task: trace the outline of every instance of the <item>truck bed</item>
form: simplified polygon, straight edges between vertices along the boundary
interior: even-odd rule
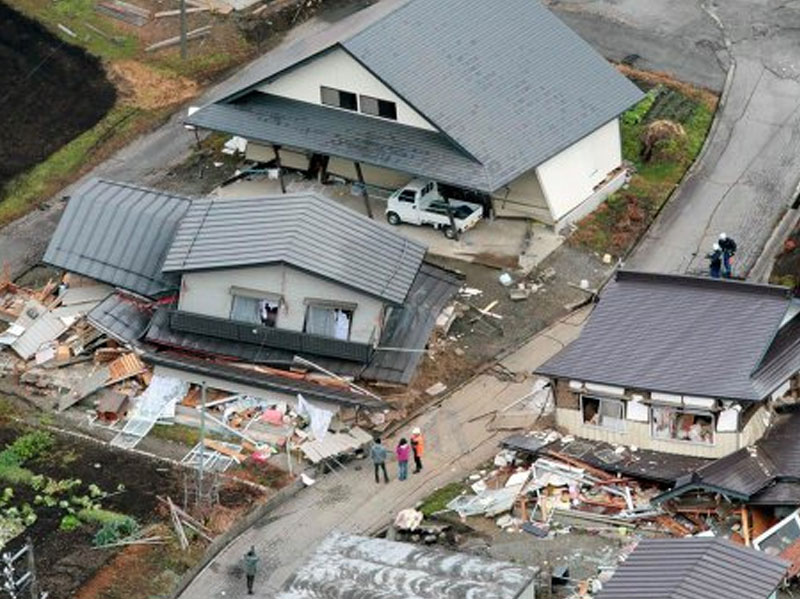
[[[454,205],[456,204],[451,204],[451,208],[453,216],[456,219],[462,220],[467,218],[480,208],[479,206],[471,207],[466,204]],[[447,216],[447,203],[443,201],[434,201],[426,209],[426,211]]]

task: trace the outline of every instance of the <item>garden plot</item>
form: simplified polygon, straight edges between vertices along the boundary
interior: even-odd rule
[[[90,441],[2,424],[0,428],[0,522],[0,551],[16,551],[29,535],[34,544],[41,589],[49,592],[51,598],[72,597],[110,561],[135,548],[144,560],[154,565],[154,569],[144,568],[141,574],[151,580],[157,579],[170,564],[172,578],[179,576],[204,549],[202,539],[195,539],[192,551],[182,552],[177,546],[169,520],[169,512],[158,498],[171,496],[176,502],[183,502],[180,472],[168,463],[147,459],[140,455],[112,449]],[[259,493],[237,489],[226,495],[224,487],[221,492],[221,510],[247,509]],[[174,551],[182,558],[175,560],[147,560],[147,551],[163,553]],[[159,545],[120,545],[131,538],[158,538]],[[95,597],[112,596],[98,590]]]

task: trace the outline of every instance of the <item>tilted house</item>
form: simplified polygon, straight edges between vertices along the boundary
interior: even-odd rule
[[[125,184],[96,180],[74,193],[44,256],[45,263],[110,284],[119,288],[87,316],[94,326],[123,342],[144,344],[150,351],[145,359],[193,382],[204,380],[239,393],[263,388],[346,404],[359,403],[346,393],[270,375],[269,370],[244,370],[209,358],[289,369],[298,356],[337,374],[399,384],[410,383],[440,310],[450,301],[460,285],[460,276],[424,261],[426,248],[399,235],[387,225],[377,223],[327,199],[312,194],[275,196],[250,199],[190,199]]]
[[[649,450],[717,459],[754,443],[764,434],[772,418],[771,400],[797,387],[800,364],[800,315],[791,316],[791,291],[782,287],[694,277],[620,271],[601,296],[580,337],[536,371],[551,378],[555,391],[557,424],[576,436],[607,443],[630,445]]]
[[[618,116],[642,97],[641,92],[537,0],[505,0],[501,6],[484,0],[390,0],[381,2],[279,52],[247,78],[239,90],[196,111],[186,121],[188,125],[237,135],[249,140],[248,157],[317,174],[332,174],[392,191],[415,178],[434,180],[466,193],[476,192],[500,215],[532,217],[560,228],[588,213],[624,181]]]

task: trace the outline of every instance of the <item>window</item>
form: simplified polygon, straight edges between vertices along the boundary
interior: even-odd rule
[[[323,304],[309,304],[307,309],[304,327],[304,332],[311,334],[343,340],[349,340],[354,309]]]
[[[622,400],[582,396],[581,399],[583,423],[592,426],[608,429],[619,432],[624,432],[625,428],[624,415],[624,403]]]
[[[278,299],[264,299],[238,295],[234,295],[233,298],[230,319],[236,321],[262,325],[269,327],[275,327],[280,303]]]
[[[321,100],[322,104],[336,107],[348,110],[354,111],[358,110],[356,94],[323,86],[321,88]]]
[[[361,112],[370,115],[393,120],[397,120],[397,108],[396,103],[389,101],[367,96],[361,94],[360,99]]]
[[[414,203],[416,197],[416,193],[412,190],[407,189],[402,191],[398,197],[399,201],[403,202]]]
[[[671,406],[652,406],[652,412],[651,429],[653,438],[705,444],[714,444],[714,415],[709,412],[693,411]]]

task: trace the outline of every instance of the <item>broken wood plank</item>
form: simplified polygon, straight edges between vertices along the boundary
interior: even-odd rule
[[[241,463],[247,459],[245,455],[240,452],[230,448],[223,443],[207,438],[204,441],[204,445],[210,449],[234,459],[237,463]]]
[[[152,44],[144,49],[146,52],[150,52],[180,43],[181,36],[177,36]],[[208,25],[193,30],[187,33],[186,38],[188,40],[195,39],[207,35],[211,32],[212,26]]]
[[[189,544],[183,528],[183,525],[177,512],[175,506],[169,497],[167,497],[169,507],[174,528],[182,550],[186,550]]]
[[[178,16],[182,13],[180,9],[173,10],[157,12],[154,15],[155,19],[167,17]],[[192,7],[185,10],[186,14],[191,14],[210,11],[210,7]]]

